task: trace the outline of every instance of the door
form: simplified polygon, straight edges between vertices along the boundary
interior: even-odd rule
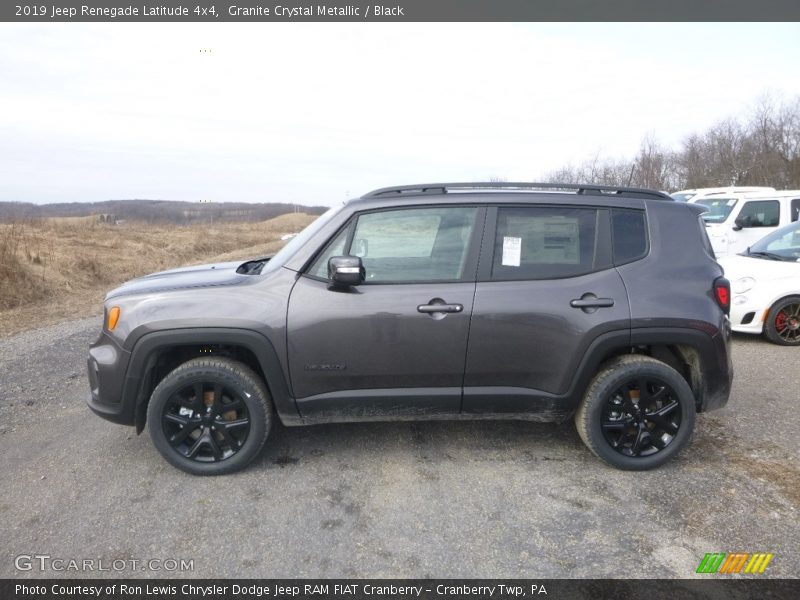
[[[770,200],[750,200],[744,201],[735,219],[736,224],[728,236],[727,254],[737,254],[743,252],[749,247],[760,239],[778,228],[781,224],[781,202],[775,199]],[[783,222],[788,223],[788,217]]]
[[[491,208],[487,217],[486,234],[476,290],[465,375],[463,409],[464,413],[514,413],[559,411],[558,396],[567,392],[589,343],[602,333],[613,330],[625,333],[630,327],[629,303],[622,279],[612,264],[610,210],[593,208],[528,206]],[[640,227],[625,226],[644,238],[645,230],[642,211],[631,211],[640,215]],[[629,255],[646,250],[646,243],[632,246],[620,247]]]
[[[292,289],[287,318],[289,363],[292,386],[301,416],[313,418],[362,418],[459,412],[469,323],[473,303],[478,250],[485,209],[473,205],[382,210],[356,214],[320,254]],[[366,272],[365,283],[346,290],[331,289],[327,280],[327,259],[340,255],[360,255]]]

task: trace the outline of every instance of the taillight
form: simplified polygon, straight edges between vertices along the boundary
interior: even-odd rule
[[[725,277],[718,277],[714,282],[714,291],[715,299],[727,316],[730,312],[730,306],[731,296],[730,283]]]

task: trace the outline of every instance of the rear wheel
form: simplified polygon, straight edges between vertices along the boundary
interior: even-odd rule
[[[195,475],[213,475],[229,473],[243,468],[257,455],[263,446],[271,426],[272,404],[265,386],[253,371],[241,363],[225,358],[201,358],[186,362],[168,374],[158,385],[152,394],[148,409],[148,424],[154,445],[168,462],[182,470]]]
[[[682,449],[691,437],[695,418],[695,400],[691,388],[679,373],[664,363],[646,356],[628,355],[614,360],[596,375],[586,392],[575,418],[577,429],[584,442],[593,453],[615,467],[627,470],[644,470],[658,467],[670,459]]]
[[[800,345],[800,296],[791,296],[780,300],[773,305],[769,311],[764,326],[764,334],[767,339],[775,344],[794,346]]]

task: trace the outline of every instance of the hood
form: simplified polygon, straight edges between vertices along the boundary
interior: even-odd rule
[[[255,261],[248,261],[244,263],[237,261],[184,267],[158,272],[128,281],[107,294],[106,299],[135,294],[143,294],[184,289],[238,285],[251,279],[252,274],[260,272],[260,268],[255,269],[251,266],[255,263],[262,264],[269,259],[262,259]]]
[[[744,277],[752,277],[758,280],[769,280],[793,277],[800,277],[800,262],[781,261],[738,255],[719,257],[718,262],[724,269],[726,278],[733,282],[737,279]]]

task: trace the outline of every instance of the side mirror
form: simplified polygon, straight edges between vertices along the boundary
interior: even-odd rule
[[[739,217],[735,219],[733,229],[735,231],[739,231],[749,225],[749,217]]]
[[[345,288],[360,285],[365,279],[365,271],[360,257],[350,256],[339,256],[335,257],[331,257],[328,262],[328,278],[332,286],[339,288]]]

